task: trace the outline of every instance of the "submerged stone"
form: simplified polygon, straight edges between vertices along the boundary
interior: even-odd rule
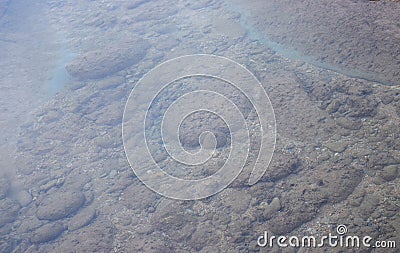
[[[101,49],[87,52],[75,58],[73,62],[66,67],[69,74],[73,77],[79,80],[96,79],[103,78],[139,62],[145,55],[147,50],[150,46],[148,42],[145,40],[140,39],[119,45],[112,46],[106,49]]]
[[[266,204],[264,201],[263,203],[261,206],[261,207],[263,210],[263,215],[265,219],[270,219],[272,216],[273,215],[281,209],[281,205],[280,200],[278,197],[276,197],[269,203],[271,204]]]
[[[344,141],[335,141],[337,142],[333,142],[329,143],[326,145],[329,150],[336,153],[340,153],[344,152],[347,148],[349,144],[348,142]]]
[[[20,207],[16,202],[6,198],[7,199],[0,200],[0,227],[4,226],[5,224],[13,222],[17,217],[20,209]]]
[[[0,178],[0,199],[1,199],[5,198],[9,190],[10,186],[9,180],[8,180],[5,178]]]
[[[397,178],[398,174],[400,170],[399,169],[400,166],[398,165],[390,165],[385,167],[384,167],[383,171],[380,173],[380,177],[386,181],[391,181]]]
[[[60,222],[55,222],[57,223],[51,223],[44,225],[36,230],[31,238],[31,242],[36,244],[43,243],[50,241],[55,239],[61,235],[65,229],[64,225]]]
[[[85,200],[83,193],[76,191],[70,192],[58,192],[51,194],[47,195],[47,198],[44,198],[38,207],[36,214],[37,218],[44,220],[56,220],[64,218],[74,213],[84,204]]]
[[[95,218],[97,214],[96,209],[91,207],[87,207],[89,208],[86,208],[81,211],[71,219],[68,223],[68,229],[69,231],[73,231],[81,228],[87,225],[92,222]]]

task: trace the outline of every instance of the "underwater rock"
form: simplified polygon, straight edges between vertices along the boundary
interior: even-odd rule
[[[171,17],[177,13],[179,9],[174,5],[169,4],[167,1],[155,1],[151,2],[147,2],[150,4],[151,3],[153,5],[142,5],[137,8],[137,11],[135,17],[134,17],[136,21],[160,20]]]
[[[359,210],[360,215],[361,217],[366,219],[370,218],[373,213],[377,210],[379,206],[381,201],[381,195],[380,197],[378,193],[373,193],[375,194],[365,195],[365,196],[358,210]]]
[[[266,38],[283,46],[286,50],[282,50],[283,54],[288,49],[293,50],[312,57],[319,66],[328,66],[349,76],[359,77],[384,83],[399,84],[398,51],[399,38],[397,36],[397,27],[395,22],[399,9],[398,3],[386,1],[378,6],[370,1],[349,1],[344,4],[342,2],[327,0],[317,3],[310,0],[293,2],[289,0],[253,1],[246,3],[235,0],[231,0],[227,2],[233,2],[240,13],[247,18],[248,25],[260,33]]]
[[[215,115],[204,112],[199,112],[191,115],[186,118],[183,122],[179,130],[179,135],[180,141],[183,147],[191,149],[200,148],[200,141],[206,141],[207,139],[198,137],[203,137],[202,134],[208,131],[212,133],[216,140],[216,148],[221,148],[226,146],[230,144],[230,136],[229,129],[223,121]]]
[[[396,110],[396,114],[400,117],[400,102],[397,102],[395,105]]]
[[[336,99],[333,99],[331,103],[330,102],[328,106],[327,104],[326,111],[330,114],[332,114],[338,111],[342,103],[340,100]]]
[[[339,203],[348,197],[361,182],[363,174],[357,168],[347,165],[347,163],[326,163],[314,168],[314,171],[301,171],[299,176],[295,178],[291,178],[291,183],[285,192],[280,197],[280,202],[282,206],[280,212],[276,212],[266,223],[272,232],[279,234],[285,234],[316,217],[321,207],[327,204]],[[281,223],[283,219],[285,222]]]
[[[223,204],[226,209],[225,210],[230,213],[241,214],[243,214],[249,207],[251,196],[242,189],[243,190],[231,189],[226,189],[225,192],[221,193],[220,200]]]
[[[13,193],[13,198],[23,207],[28,206],[32,201],[32,196],[28,191],[24,190],[21,190],[14,194]]]
[[[96,87],[102,90],[114,89],[125,82],[125,78],[122,76],[111,76],[111,77],[99,80],[96,83]]]
[[[298,159],[294,156],[296,155],[288,154],[284,154],[277,152],[276,151],[273,158],[270,166],[263,177],[265,180],[272,181],[276,181],[296,172],[299,168],[300,163]]]
[[[274,197],[271,202],[268,204],[264,202],[263,201],[259,208],[263,209],[263,215],[265,219],[269,219],[277,212],[281,209],[281,205],[280,200],[278,197]]]
[[[95,50],[96,51],[90,51],[79,56],[70,64],[66,68],[69,74],[73,77],[79,80],[96,79],[103,78],[137,63],[145,56],[146,52],[150,45],[146,40],[140,39],[119,45],[111,46],[111,48]]]
[[[214,246],[209,245],[205,246],[205,247],[201,249],[200,253],[219,253],[222,251],[217,247],[219,246]],[[257,246],[258,248],[258,245]]]
[[[180,42],[178,39],[173,38],[169,35],[165,35],[161,36],[163,37],[162,43],[158,43],[154,45],[156,49],[163,52],[172,50],[174,48],[178,46]]]
[[[121,201],[122,204],[133,210],[140,212],[144,210],[150,206],[154,205],[157,196],[153,191],[142,185],[134,184],[125,189],[124,193],[123,198]]]
[[[10,188],[10,185],[9,180],[5,179],[7,178],[1,177],[0,180],[0,199],[1,199],[5,198]]]
[[[339,112],[340,113],[346,114],[346,116],[358,118],[361,117],[371,117],[375,116],[377,111],[378,101],[375,99],[371,97],[367,96],[349,96],[348,98],[347,96],[345,103],[340,107]]]
[[[209,222],[205,222],[200,226],[197,227],[196,231],[192,234],[191,241],[193,244],[192,246],[194,247],[196,251],[200,251],[204,246],[209,245],[214,245],[218,242],[219,238],[215,236],[214,231],[215,231],[215,227]]]
[[[130,10],[133,9],[134,9],[146,2],[148,0],[132,0],[134,1],[129,1],[127,5],[125,7]]]
[[[88,207],[84,209],[83,209],[68,222],[68,229],[69,231],[73,231],[81,228],[87,225],[93,221],[96,218],[97,214],[96,209],[92,207]]]
[[[150,225],[146,225],[148,224],[144,222],[144,226],[151,226],[151,230],[157,229],[168,234],[173,235],[177,233],[174,231],[181,231],[193,218],[193,212],[187,212],[188,208],[184,202],[178,202],[175,200],[167,199],[163,199],[157,206],[155,211],[151,217],[150,221]]]
[[[44,225],[36,230],[31,238],[31,242],[36,244],[43,243],[53,240],[60,236],[64,231],[65,229],[64,225],[60,222],[54,222],[56,223],[51,223]]]
[[[214,20],[213,21],[213,25],[216,31],[216,33],[235,39],[243,38],[246,34],[246,29],[234,20],[226,19],[218,17]]]
[[[399,169],[400,166],[398,165],[390,165],[385,167],[384,167],[383,171],[380,173],[380,177],[386,181],[391,181],[397,178],[398,174],[400,170]]]
[[[336,153],[340,153],[344,152],[347,148],[349,144],[348,142],[344,141],[335,141],[337,142],[333,142],[326,144],[326,147],[331,151]]]
[[[63,240],[60,240],[60,243],[56,244],[51,252],[71,252],[71,248],[75,252],[114,252],[113,247],[114,237],[116,233],[115,229],[109,221],[102,221],[100,222],[96,222],[89,226],[84,227],[71,233],[65,233],[63,236]]]
[[[212,0],[199,0],[197,1],[190,1],[186,4],[186,8],[187,7],[193,10],[196,10],[207,7],[208,6],[212,3]]]
[[[63,113],[61,111],[57,110],[49,110],[44,115],[40,117],[39,121],[43,123],[48,124],[55,121],[60,119],[63,115]]]
[[[107,107],[100,110],[99,111],[99,115],[97,116],[95,120],[98,125],[105,125],[114,126],[118,124],[121,124],[122,120],[123,111],[124,107],[119,102],[115,102]]]
[[[0,227],[4,226],[5,224],[13,222],[17,217],[20,209],[20,207],[16,202],[6,198],[7,199],[0,200],[0,214],[1,212],[0,219]]]
[[[399,96],[400,92],[396,90],[385,90],[381,92],[382,93],[378,95],[381,101],[384,105],[387,105],[393,102],[396,97]]]
[[[352,119],[344,117],[339,117],[341,118],[337,118],[336,121],[337,125],[344,128],[344,129],[351,130],[357,130],[361,129],[362,125],[362,124],[361,120],[357,119]]]
[[[47,182],[39,186],[39,191],[46,192],[52,188],[61,186],[64,182],[64,178],[57,178],[59,179],[54,179]]]
[[[68,191],[64,192],[60,191],[48,195],[42,200],[37,209],[36,214],[37,217],[42,220],[56,220],[61,219],[70,215],[74,213],[83,205],[85,201],[85,197],[81,192],[75,191]]]

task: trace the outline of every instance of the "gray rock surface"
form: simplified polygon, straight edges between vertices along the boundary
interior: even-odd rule
[[[382,172],[380,174],[381,178],[382,178],[386,181],[391,181],[397,178],[398,175],[400,170],[400,165],[391,165],[384,167]]]
[[[81,228],[87,225],[93,221],[96,217],[97,213],[96,209],[92,207],[86,207],[86,208],[80,211],[79,212],[78,214],[71,218],[67,225],[69,231],[73,231]]]
[[[7,198],[0,200],[0,228],[8,223],[12,222],[17,218],[20,208],[20,206],[14,201]]]
[[[40,219],[45,220],[58,220],[66,217],[74,213],[83,205],[85,201],[85,197],[81,192],[77,191],[59,191],[48,195],[44,198],[40,202],[36,212],[36,216]]]
[[[302,54],[315,58],[314,63],[323,67],[329,66],[350,76],[364,78],[394,85],[400,85],[398,54],[398,47],[400,39],[397,35],[396,21],[399,8],[399,4],[392,1],[349,1],[344,4],[340,1],[325,0],[317,3],[311,0],[297,2],[276,0],[266,2],[262,0],[253,1],[249,4],[236,0],[229,0],[242,15],[249,27],[261,34],[258,38],[262,40],[266,38],[291,49],[286,51],[280,50],[284,54],[295,55],[289,50],[296,50]]]
[[[115,234],[115,229],[108,221],[102,221],[83,228],[64,235],[65,240],[61,241],[60,243],[53,245],[49,251],[54,252],[70,252],[72,248],[75,252],[112,252]]]
[[[0,251],[61,252],[258,252],[255,239],[258,233],[267,229],[278,234],[310,235],[310,231],[316,234],[324,234],[336,224],[354,224],[350,229],[353,234],[368,235],[381,239],[395,237],[399,227],[398,213],[399,179],[393,166],[400,163],[399,148],[400,132],[398,127],[399,99],[398,89],[386,87],[380,84],[353,78],[280,55],[259,40],[252,37],[254,31],[244,30],[239,11],[230,11],[225,1],[184,1],[174,5],[165,0],[125,3],[102,1],[52,1],[51,16],[72,31],[68,36],[80,51],[87,52],[76,58],[70,71],[75,77],[73,87],[59,94],[32,114],[29,122],[22,127],[18,143],[18,166],[21,179],[34,200],[18,212],[12,213],[10,221],[0,228],[0,235],[19,235],[22,239],[4,243],[0,242]],[[247,184],[254,157],[250,157],[241,175],[226,189],[216,195],[197,201],[178,201],[161,197],[148,189],[134,175],[126,160],[121,139],[121,119],[124,105],[131,89],[143,75],[160,62],[188,53],[212,53],[228,57],[244,65],[259,78],[273,104],[278,125],[277,144],[273,158],[263,178],[252,187]],[[198,148],[198,136],[204,129],[201,124],[207,125],[217,133],[227,133],[214,117],[203,116],[197,121],[190,118],[182,125],[183,142],[188,147]],[[150,115],[156,119],[164,108],[199,81],[194,78],[192,83],[170,87]],[[144,38],[152,45],[137,63],[127,64],[130,50],[124,39],[131,36]],[[250,113],[252,109],[238,93],[227,86],[218,86],[227,98],[232,99],[254,127],[258,124]],[[219,149],[207,170],[196,175],[208,174],[224,157],[228,141],[220,139]],[[68,231],[53,240],[47,231],[61,221],[65,226],[56,225],[55,232],[60,233],[68,227]],[[305,0],[291,4],[287,12],[294,12],[298,4],[310,3],[314,9],[320,4]],[[168,153],[155,152],[157,162],[168,165]],[[28,243],[31,232],[35,232],[35,246]],[[329,3],[348,5],[354,2],[337,0]],[[54,184],[54,179],[65,178],[63,185]],[[195,87],[209,87],[209,79]],[[110,56],[122,44],[121,51],[116,53],[117,59]],[[173,172],[180,169],[176,166],[164,166]],[[256,136],[258,128],[253,127],[250,136]],[[110,51],[105,44],[116,45]],[[271,7],[271,0],[263,3]],[[4,240],[14,238],[3,236]]]
[[[20,190],[14,194],[13,193],[13,198],[23,207],[25,207],[29,205],[32,201],[32,195],[27,191],[22,189]]]
[[[10,183],[8,179],[4,177],[0,177],[0,199],[1,199],[5,198],[7,194],[9,191],[10,187]]]
[[[270,219],[272,216],[273,215],[281,209],[281,205],[280,200],[278,197],[276,197],[268,204],[263,205],[262,210],[263,208],[263,214],[265,219]]]
[[[39,228],[35,230],[31,238],[31,242],[36,244],[48,242],[55,239],[61,235],[65,229],[65,226],[60,222],[52,222],[47,224],[46,224]]]
[[[148,42],[142,39],[134,40],[117,45],[112,45],[108,48],[100,49],[84,53],[79,56],[70,64],[66,67],[70,75],[79,80],[96,79],[108,76],[114,73],[122,70],[139,62],[145,55],[147,50],[150,46]]]

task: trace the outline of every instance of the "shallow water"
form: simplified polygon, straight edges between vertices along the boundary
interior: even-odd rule
[[[398,16],[392,16],[400,7],[390,0],[372,4],[365,1],[328,1],[319,6],[315,1],[304,0],[288,5],[287,1],[254,1],[247,3],[231,0],[177,1],[174,6],[167,0],[144,1],[30,1],[12,0],[0,22],[0,106],[1,147],[0,164],[0,252],[282,252],[294,252],[299,248],[261,247],[258,240],[267,231],[269,235],[319,236],[337,232],[345,225],[349,235],[369,236],[375,240],[400,243],[400,142],[400,107],[396,55],[387,56],[388,52],[400,51],[397,41]],[[351,31],[351,26],[328,21],[347,20],[346,11],[356,7],[352,21],[359,32]],[[367,23],[377,34],[371,37],[371,44],[359,42],[369,33],[364,18],[369,16],[376,21]],[[176,179],[208,178],[213,178],[202,185],[197,182],[174,184]],[[322,17],[320,13],[330,13],[330,6],[337,11],[337,16]],[[339,48],[344,39],[337,31],[347,35],[350,42]],[[264,175],[258,182],[250,181],[259,176],[260,168]],[[380,252],[363,245],[365,252]],[[181,57],[201,53],[200,58]],[[369,51],[372,42],[382,43]],[[231,170],[222,170],[227,161]],[[327,252],[336,251],[325,244]],[[319,35],[322,28],[330,32]],[[318,252],[319,248],[311,248],[309,252]],[[207,58],[206,53],[220,56]],[[244,170],[236,177],[237,168]],[[397,252],[393,247],[384,252]],[[253,175],[256,162],[260,165]],[[173,176],[166,179],[164,172]]]
[[[61,49],[63,50],[60,50],[59,61],[58,61],[50,80],[49,81],[46,88],[49,97],[53,96],[62,90],[66,84],[70,81],[70,76],[65,68],[65,66],[71,62],[76,56],[76,54],[69,51],[65,49]]]
[[[318,67],[334,71],[353,78],[359,78],[389,86],[399,85],[399,73],[394,66],[399,66],[398,57],[399,53],[396,46],[399,42],[399,38],[395,34],[399,31],[395,26],[399,21],[397,15],[387,12],[394,9],[386,5],[387,18],[392,19],[383,24],[385,32],[371,26],[355,28],[360,23],[368,23],[371,14],[375,19],[385,18],[385,12],[379,3],[358,2],[345,5],[327,2],[322,5],[333,7],[325,7],[318,9],[318,5],[309,4],[308,13],[306,5],[301,3],[296,6],[291,6],[290,2],[272,1],[266,5],[261,1],[254,1],[250,4],[234,0],[230,0],[230,7],[235,11],[242,14],[240,18],[242,23],[254,38],[259,40],[285,57],[310,63]],[[384,74],[380,70],[366,69],[365,62],[379,62],[379,67],[385,69],[385,64],[395,72]],[[324,22],[323,15],[330,16],[330,22],[344,24],[328,26]],[[348,52],[350,57],[360,58],[358,63],[344,58],[342,51]],[[282,15],[282,20],[275,20],[269,16],[273,12],[275,16]],[[338,65],[334,62],[333,57],[342,58]],[[333,15],[333,8],[339,12],[337,18]],[[358,19],[358,23],[351,25],[351,20]],[[333,49],[330,56],[326,56],[328,49]],[[300,31],[308,28],[316,30],[308,30],[308,33]],[[361,29],[363,37],[356,37]],[[390,54],[383,56],[382,52],[390,52]],[[298,15],[304,15],[299,19],[295,19]],[[362,43],[366,39],[372,43]],[[347,45],[347,41],[352,41],[351,45]],[[389,39],[382,39],[389,34]],[[358,39],[361,42],[354,46]],[[275,41],[269,37],[277,37]],[[365,37],[369,34],[371,34],[369,39]],[[280,31],[279,25],[283,25]],[[316,39],[320,35],[320,40]],[[298,31],[294,30],[297,26]],[[345,15],[341,17],[344,11]]]

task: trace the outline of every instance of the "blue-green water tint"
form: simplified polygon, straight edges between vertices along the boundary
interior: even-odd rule
[[[46,86],[46,90],[47,96],[53,96],[63,89],[66,84],[70,81],[70,76],[67,71],[65,67],[68,63],[69,63],[75,58],[77,54],[71,52],[67,49],[63,47],[60,51],[60,53],[58,61],[53,71],[51,79],[48,82]]]
[[[46,1],[34,1],[12,0],[7,7],[5,16],[0,23],[0,45],[2,50],[10,52],[17,52],[21,51],[21,53],[14,53],[4,54],[2,60],[7,62],[7,57],[13,57],[12,62],[17,62],[21,69],[26,69],[25,73],[29,80],[20,80],[21,83],[31,83],[31,88],[38,92],[33,95],[32,90],[26,90],[39,104],[55,95],[69,82],[70,78],[65,68],[66,65],[73,60],[76,55],[69,48],[68,42],[65,35],[58,31],[46,14],[48,7]],[[19,75],[18,70],[14,69],[12,75]],[[21,93],[23,88],[21,87]]]

